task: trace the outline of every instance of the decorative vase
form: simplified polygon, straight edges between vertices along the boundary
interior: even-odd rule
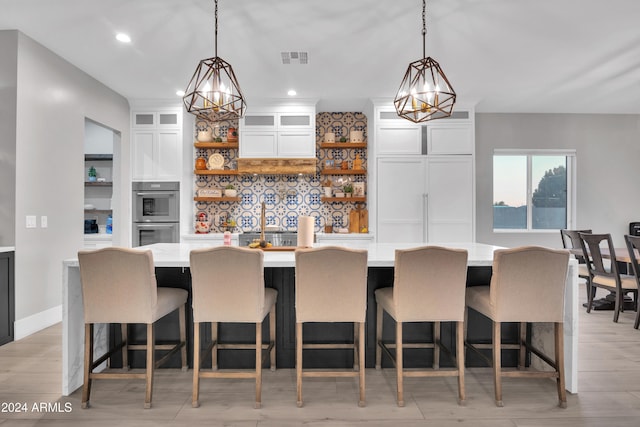
[[[238,142],[238,134],[237,129],[233,127],[229,127],[227,133],[227,142]]]
[[[205,130],[198,131],[197,138],[198,142],[209,142],[213,141],[212,130],[208,128]]]
[[[196,170],[206,170],[207,168],[207,162],[203,157],[199,157],[196,159],[195,166]]]

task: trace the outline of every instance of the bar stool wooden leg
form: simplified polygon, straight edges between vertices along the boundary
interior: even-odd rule
[[[192,407],[195,408],[199,407],[199,396],[200,362],[200,352],[201,354],[200,345],[200,333],[201,325],[198,321],[194,323],[193,338],[193,377],[192,400]]]
[[[365,335],[365,322],[359,322],[359,334],[358,338],[359,354],[359,385],[360,391],[359,406],[363,408],[366,404],[365,397]]]
[[[518,369],[525,369],[526,359],[526,349],[525,344],[527,336],[527,322],[521,322],[520,325],[519,349],[519,360]]]
[[[255,369],[255,391],[256,395],[254,409],[261,409],[261,399],[262,377],[262,323],[256,323],[255,326],[256,331],[255,352],[256,352],[255,357],[256,368]]]
[[[492,344],[493,350],[493,365],[494,377],[495,399],[496,404],[499,408],[503,406],[502,396],[501,375],[501,323],[493,321],[493,340]]]
[[[155,361],[155,349],[154,324],[150,322],[147,326],[146,370],[146,384],[145,401],[144,408],[147,409],[151,408],[152,395],[153,381],[153,377]]]
[[[90,406],[91,376],[93,360],[93,324],[85,324],[85,341],[84,364],[84,381],[82,395],[81,407],[85,409]]]
[[[379,303],[377,306],[376,331],[376,335],[375,350],[376,348],[375,357],[375,367],[377,370],[381,369],[381,354],[382,350],[381,346],[383,323],[383,315],[384,315],[382,306]]]
[[[187,353],[186,342],[186,306],[182,305],[179,309],[179,325],[180,331],[181,353],[182,365],[181,370],[185,373],[188,369]]]
[[[211,354],[212,366],[212,370],[218,370],[218,365],[217,361],[218,355],[218,329],[219,325],[218,322],[211,322],[211,337],[213,344]]]
[[[297,407],[303,407],[302,388],[302,344],[303,346],[302,327],[303,327],[302,323],[296,323],[296,374],[297,396]]]
[[[433,352],[433,369],[439,369],[440,353],[440,341],[441,337],[440,330],[440,322],[433,322],[433,345],[434,343]]]
[[[459,397],[458,401],[459,405],[464,405],[466,400],[465,386],[464,377],[465,368],[464,347],[464,326],[463,322],[456,322],[456,360],[458,371],[458,381]]]
[[[121,335],[122,341],[124,345],[122,349],[122,366],[125,371],[129,370],[130,366],[129,367],[128,354],[128,324],[124,323],[125,324],[121,324]]]
[[[555,354],[556,368],[558,375],[557,384],[559,401],[559,405],[562,409],[567,407],[565,380],[564,357],[564,342],[563,323],[555,323]]]
[[[396,360],[397,382],[397,404],[400,408],[405,406],[403,395],[403,351],[402,342],[403,338],[402,327],[402,322],[396,321]]]
[[[359,323],[354,321],[353,326],[353,332],[354,336],[353,341],[353,349],[354,353],[353,358],[353,367],[354,371],[358,371],[360,369],[359,362],[359,353],[358,349],[359,349],[358,343],[359,337]]]
[[[272,346],[270,358],[270,370],[275,372],[276,368],[276,315],[275,304],[270,311],[269,318],[270,338],[270,343],[272,343]]]

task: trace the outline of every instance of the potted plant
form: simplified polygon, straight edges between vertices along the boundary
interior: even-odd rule
[[[96,170],[94,166],[91,166],[88,171],[88,178],[89,182],[95,182],[97,179],[97,174]]]
[[[348,183],[343,186],[343,190],[345,194],[346,197],[351,197],[353,192],[353,185],[350,183]]]
[[[224,190],[224,195],[227,197],[236,197],[237,195],[237,191],[233,185],[231,184],[227,184]]]

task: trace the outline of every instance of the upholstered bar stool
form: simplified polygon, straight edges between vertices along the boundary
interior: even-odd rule
[[[492,343],[489,347],[494,355],[492,361],[478,350],[486,345],[466,343],[469,348],[475,351],[493,367],[496,405],[503,406],[501,377],[514,377],[555,378],[560,407],[566,407],[566,396],[564,372],[563,322],[565,285],[570,254],[565,250],[557,250],[533,246],[494,251],[493,270],[490,285],[469,287],[466,291],[466,306],[491,319],[493,323]],[[555,357],[554,361],[537,348],[527,343],[526,334],[526,326],[527,322],[549,322],[554,324]],[[519,343],[514,345],[501,345],[501,326],[502,322],[518,322],[520,326],[520,336]],[[501,349],[515,348],[520,350],[518,370],[503,370],[501,366]],[[526,348],[555,370],[549,371],[525,370],[525,352]]]
[[[275,371],[276,361],[275,335],[276,317],[275,306],[278,292],[274,289],[264,287],[263,251],[239,247],[223,246],[190,251],[190,264],[192,280],[192,298],[194,329],[194,346],[192,407],[199,407],[199,384],[201,378],[255,378],[255,408],[261,408],[262,371],[263,353],[270,356],[270,369]],[[219,349],[243,349],[255,351],[255,367],[254,371],[240,370],[218,370],[217,356]],[[219,343],[218,338],[218,325],[223,322],[242,323],[255,323],[255,344]],[[211,341],[205,350],[201,352],[201,323],[211,323]],[[263,343],[262,334],[262,323],[269,315],[269,343]],[[201,370],[202,360],[211,352],[212,371]]]
[[[297,249],[295,253],[295,298],[296,320],[296,357],[297,403],[298,407],[303,407],[302,388],[302,377],[359,377],[359,406],[365,406],[365,325],[367,298],[367,251],[333,246],[305,249]],[[303,370],[303,349],[338,349],[340,348],[354,349],[354,369],[350,371],[344,370]],[[341,322],[354,323],[354,342],[345,344],[323,343],[303,344],[303,324],[309,322],[322,322],[326,323]]]
[[[454,376],[458,377],[458,400],[461,405],[465,401],[464,378],[464,361],[463,324],[465,312],[465,294],[467,270],[467,251],[434,246],[395,251],[395,267],[393,288],[389,287],[376,290],[375,295],[377,304],[376,349],[376,368],[381,369],[381,349],[385,351],[394,363],[397,371],[397,406],[404,406],[403,377],[435,377]],[[441,347],[449,356],[452,352],[440,342],[440,322],[456,322],[456,369],[439,369],[439,357]],[[405,370],[403,366],[403,351],[407,348],[433,348],[434,370]],[[405,322],[433,322],[433,343],[404,343],[402,327]],[[385,311],[396,321],[396,344],[382,342],[383,318]],[[395,356],[389,349],[395,347]]]
[[[187,371],[185,306],[189,292],[184,289],[157,287],[152,251],[112,247],[91,251],[82,251],[78,252],[83,299],[85,331],[84,380],[82,395],[82,408],[89,408],[92,379],[128,379],[137,378],[146,380],[145,408],[151,408],[154,368],[159,366],[177,351],[181,349],[182,369]],[[123,368],[128,369],[127,350],[146,350],[146,368],[144,373],[116,372],[92,372],[95,368],[107,360],[122,348]],[[122,325],[122,343],[109,351],[98,359],[94,359],[93,325],[97,323],[118,323]],[[154,322],[179,308],[179,343],[156,345],[154,335]],[[131,345],[127,343],[126,327],[129,323],[147,324],[147,345]],[[159,361],[155,360],[155,350],[170,350]]]

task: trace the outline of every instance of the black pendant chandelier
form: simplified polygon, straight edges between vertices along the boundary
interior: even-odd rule
[[[218,16],[218,0],[215,0],[215,25],[214,42],[215,48],[214,57],[201,60],[196,69],[189,83],[183,99],[187,111],[203,119],[213,122],[243,117],[246,109],[246,103],[231,65],[218,56],[217,51]]]
[[[450,116],[456,100],[456,93],[438,63],[430,57],[426,57],[426,0],[423,0],[422,17],[423,25],[422,29],[423,43],[423,59],[410,63],[394,100],[394,105],[398,115],[413,122],[417,123]]]

